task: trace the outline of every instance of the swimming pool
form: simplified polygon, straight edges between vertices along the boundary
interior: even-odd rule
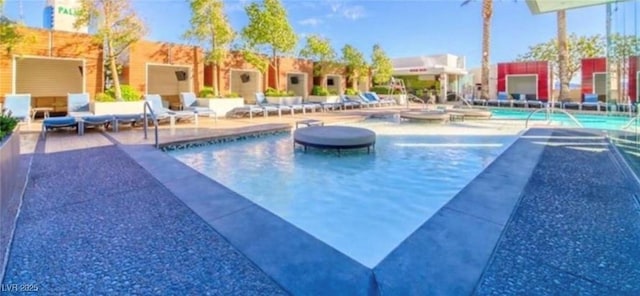
[[[349,124],[376,130],[378,136],[374,153],[343,152],[340,157],[334,152],[311,150],[305,153],[300,149],[293,150],[291,134],[285,134],[169,152],[175,158],[235,191],[366,266],[373,267],[455,195],[515,140],[516,135],[455,135],[445,136],[424,134],[437,127],[418,124],[381,122]]]
[[[585,114],[573,113],[574,117],[586,128],[590,128],[610,130],[620,130],[629,122],[630,117],[622,115],[604,115]],[[492,119],[515,120],[526,120],[529,115],[532,111],[528,110],[524,111],[518,110],[492,109]],[[568,127],[577,127],[575,123],[565,114],[561,113],[554,113],[552,116],[552,122],[555,124]],[[535,114],[531,118],[531,120],[546,120],[546,115],[543,111]]]

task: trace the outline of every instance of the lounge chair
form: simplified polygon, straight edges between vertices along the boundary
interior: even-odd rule
[[[90,98],[88,93],[69,93],[67,96],[67,115],[78,118],[85,116],[91,116],[94,114],[90,110]]]
[[[78,123],[78,134],[83,136],[86,127],[104,127],[105,131],[111,124],[115,125],[115,117],[112,115],[90,115],[86,116],[83,116],[77,119]]]
[[[112,128],[114,132],[118,132],[119,130],[119,125],[122,124],[131,124],[132,128],[139,121],[143,119],[143,114],[116,114],[115,116],[114,114],[114,119]]]
[[[81,130],[78,128],[78,122],[75,117],[69,116],[64,117],[51,117],[43,119],[42,128],[42,133],[41,131],[42,138],[46,138],[46,133],[50,130],[57,128],[61,128],[70,127],[76,128],[79,135]]]
[[[11,116],[20,120],[25,121],[30,125],[31,119],[31,94],[6,94],[3,108],[8,110],[11,114]]]
[[[394,99],[388,98],[382,98],[379,96],[374,92],[364,92],[363,95],[371,100],[376,101],[380,103],[380,105],[387,105],[391,106],[396,104],[397,103]]]
[[[574,108],[580,110],[582,109],[582,104],[581,102],[565,101],[567,102],[563,102],[563,108],[566,109],[572,109]]]
[[[352,109],[356,107],[361,108],[366,104],[360,100],[355,100],[346,95],[341,95],[340,97],[342,102],[341,102],[343,107],[346,109],[348,108],[346,107],[352,107]],[[368,106],[368,102],[366,105],[367,106]]]
[[[358,99],[363,102],[364,102],[370,106],[377,107],[381,107],[382,105],[383,104],[379,101],[371,98],[372,97],[366,96],[361,92],[358,92],[358,94],[356,98],[354,99]]]
[[[311,110],[311,112],[314,112],[320,110],[320,111],[324,110],[324,106],[320,103],[312,102],[306,102],[305,103],[304,98],[300,97],[301,98],[301,102],[300,102],[304,109],[305,110]]]
[[[511,101],[513,107],[527,108],[529,107],[527,99],[525,94],[512,94],[512,97],[515,99]]]
[[[183,110],[187,110],[194,111],[199,115],[209,115],[211,118],[212,114],[216,122],[218,114],[213,110],[205,106],[201,106],[199,101],[194,93],[190,92],[180,92],[180,100],[183,107]]]
[[[305,104],[303,104],[303,98],[300,96],[295,96],[293,97],[281,97],[280,100],[279,105],[288,107],[292,109],[291,114],[293,115],[296,111],[300,111],[304,114],[308,108],[312,110],[312,106],[305,106]]]
[[[158,121],[169,120],[172,127],[177,121],[193,119],[197,126],[198,122],[198,117],[196,112],[188,110],[182,111],[174,111],[166,108],[163,105],[161,96],[157,94],[148,94],[144,96],[145,101],[148,101],[152,110]]]
[[[259,93],[255,93],[255,97],[256,103],[259,106],[263,108],[265,113],[272,112],[278,112],[278,116],[281,117],[282,113],[282,111],[289,111],[293,115],[294,110],[291,107],[278,104],[273,104],[268,102],[264,93],[258,92]]]
[[[508,105],[509,107],[513,107],[513,103],[512,100],[509,100],[509,95],[505,92],[499,92],[497,96],[497,99],[487,101],[487,105],[495,105],[499,107],[503,105]]]
[[[536,95],[537,94],[528,94],[524,95],[527,102],[527,106],[530,107],[544,108],[547,106],[547,102],[545,101],[540,100]]]
[[[601,107],[604,107],[606,111],[607,104],[598,100],[598,94],[585,94],[584,96],[584,100],[581,105],[581,109],[584,109],[584,107],[595,107],[597,111],[601,111]]]

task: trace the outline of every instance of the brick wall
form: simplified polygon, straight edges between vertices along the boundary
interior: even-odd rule
[[[85,60],[85,67],[83,70],[86,76],[86,81],[85,88],[93,99],[96,93],[101,92],[103,85],[102,48],[94,42],[92,36],[86,34],[55,31],[33,28],[25,28],[22,32],[26,38],[24,43],[17,47],[11,55],[4,54],[0,55],[0,99],[4,101],[4,95],[12,92],[13,62],[13,56],[21,56],[26,59],[30,56],[58,58],[73,58]],[[65,106],[54,106],[57,108],[66,110],[66,98],[42,97],[44,98],[34,98],[33,105],[35,106],[38,100],[61,100],[63,99]]]

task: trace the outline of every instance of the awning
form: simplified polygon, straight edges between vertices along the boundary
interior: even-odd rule
[[[442,74],[457,75],[465,75],[469,73],[465,70],[456,68],[441,66],[436,66],[434,67],[411,67],[395,68],[393,71],[393,75],[438,75]]]
[[[583,7],[599,5],[616,2],[616,0],[525,0],[533,14],[539,14],[564,10],[579,8]]]

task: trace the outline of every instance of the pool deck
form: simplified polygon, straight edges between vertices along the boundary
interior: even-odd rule
[[[590,132],[558,129],[531,129],[377,266],[369,269],[216,182],[211,180],[150,145],[151,139],[141,140],[140,133],[89,133],[82,137],[54,134],[45,141],[26,135],[31,167],[3,284],[35,284],[44,295],[130,294],[253,295],[305,294],[322,295],[445,295],[564,294],[599,295],[640,293],[640,213],[638,184],[604,138]],[[257,123],[269,123],[254,119],[250,124],[232,123],[229,130],[188,130],[176,137],[176,131],[162,130],[161,137],[168,144],[200,137],[213,138],[242,132]],[[259,127],[251,127],[249,131],[286,129],[296,119],[285,119]]]

